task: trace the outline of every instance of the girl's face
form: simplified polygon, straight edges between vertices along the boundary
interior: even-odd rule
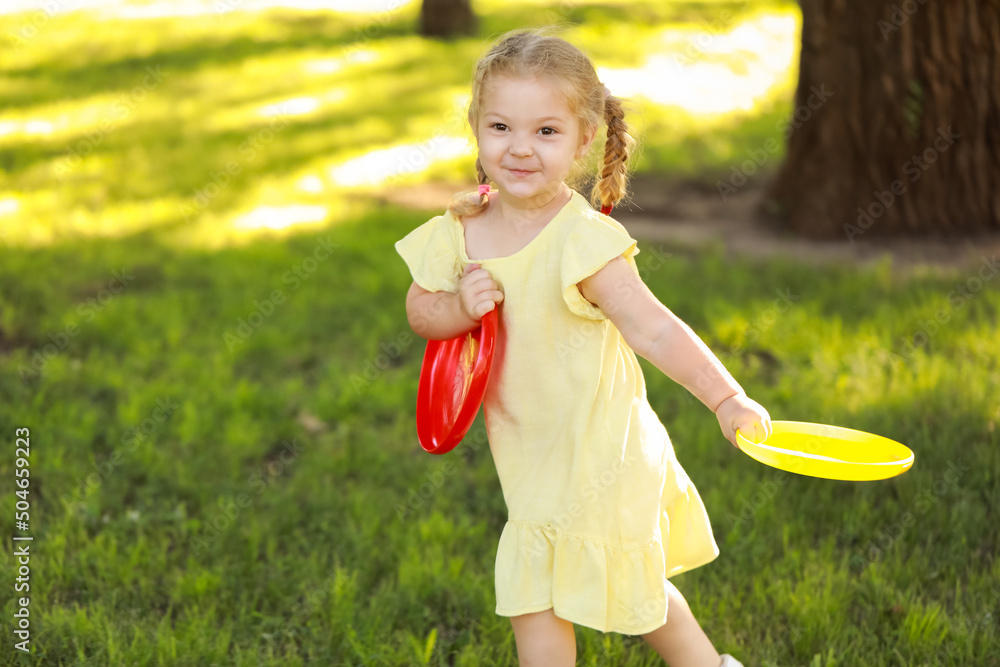
[[[557,195],[575,160],[586,154],[595,135],[595,128],[582,133],[579,121],[569,107],[564,95],[554,86],[533,77],[527,78],[493,77],[484,88],[478,131],[479,158],[485,173],[497,185],[502,197],[507,197],[521,208],[542,207]]]

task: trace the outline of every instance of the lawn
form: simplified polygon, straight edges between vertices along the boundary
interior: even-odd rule
[[[20,127],[1,136],[0,233],[0,424],[12,454],[0,459],[4,535],[14,535],[14,429],[31,428],[31,657],[12,650],[13,595],[3,598],[3,665],[516,665],[510,622],[494,613],[493,564],[506,511],[480,418],[461,447],[441,458],[420,451],[414,425],[416,386],[424,345],[408,328],[403,305],[410,278],[392,243],[439,211],[397,208],[371,195],[380,185],[335,186],[335,169],[368,150],[431,137],[457,95],[482,42],[428,44],[412,35],[413,8],[381,18],[284,12],[96,23],[77,14],[55,15],[0,70],[6,101],[0,120]],[[650,400],[706,504],[722,554],[715,562],[675,578],[712,640],[749,666],[998,665],[1000,440],[1000,348],[997,344],[1000,280],[984,266],[900,272],[887,261],[870,268],[741,259],[642,241],[637,262],[653,292],[699,333],[773,418],[835,423],[891,436],[914,449],[916,466],[898,479],[867,483],[833,482],[778,473],[737,452],[721,437],[714,415],[643,360]],[[787,88],[778,87],[770,104],[706,121],[668,109],[647,110],[686,127],[686,141],[705,150],[680,151],[675,137],[647,134],[641,172],[712,178],[746,147],[759,146],[791,106]],[[500,4],[482,4],[485,36],[551,11],[611,32],[640,19],[644,29],[701,25],[719,15],[719,3]],[[577,628],[578,665],[661,665],[641,639]],[[456,156],[389,183],[467,179],[468,156]],[[634,66],[641,32],[600,57],[607,66]],[[0,547],[0,590],[12,591],[16,579],[13,541]],[[273,230],[259,220],[284,215],[306,222]],[[352,49],[357,30],[379,25],[363,51]],[[48,119],[50,131],[28,130],[28,119]],[[133,105],[117,116],[105,114],[117,100]],[[286,110],[269,116],[259,111],[277,103]],[[378,57],[341,60],[371,49]],[[91,144],[86,156],[69,147]]]

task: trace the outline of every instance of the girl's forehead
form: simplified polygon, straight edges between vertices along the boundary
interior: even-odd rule
[[[484,82],[482,93],[483,112],[488,113],[492,110],[508,110],[512,112],[533,113],[543,109],[554,115],[573,116],[565,91],[556,83],[540,77],[497,75]]]

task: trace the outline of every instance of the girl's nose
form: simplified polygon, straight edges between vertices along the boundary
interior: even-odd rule
[[[509,151],[511,155],[522,157],[527,157],[533,155],[533,150],[530,141],[524,138],[513,137],[511,141]]]

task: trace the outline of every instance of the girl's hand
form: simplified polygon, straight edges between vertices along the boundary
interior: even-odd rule
[[[736,432],[738,429],[743,437],[758,443],[766,439],[771,433],[771,422],[768,412],[759,404],[741,393],[728,398],[721,403],[716,410],[716,415],[723,433],[730,442],[738,448],[736,440]]]
[[[483,316],[503,300],[504,296],[498,285],[486,270],[481,268],[479,264],[473,263],[466,266],[459,283],[459,300],[463,313],[475,321],[480,321]]]

